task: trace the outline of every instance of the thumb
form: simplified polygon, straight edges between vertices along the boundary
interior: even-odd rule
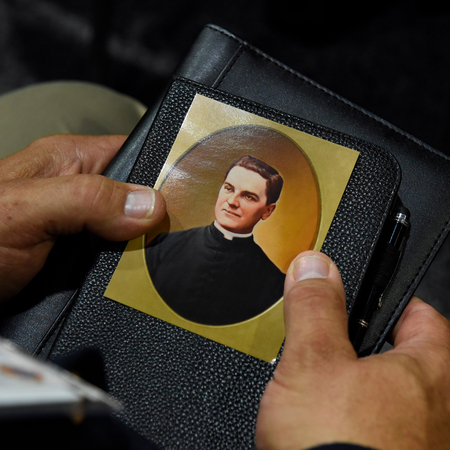
[[[12,245],[18,247],[24,247],[55,238],[59,235],[74,234],[85,229],[106,239],[117,241],[134,238],[145,233],[154,225],[161,221],[165,213],[165,204],[161,195],[155,190],[142,186],[118,182],[99,175],[79,174],[59,177],[23,179],[0,184],[0,211],[5,219],[0,233],[0,239],[3,245]]]
[[[284,362],[288,359],[294,370],[305,369],[305,364],[314,366],[319,362],[329,362],[330,358],[346,356],[356,359],[356,355],[348,337],[348,318],[346,310],[346,298],[343,284],[338,269],[329,257],[319,252],[308,251],[300,254],[294,260],[288,270],[286,276],[284,300],[284,308],[286,332],[286,340],[283,354]]]

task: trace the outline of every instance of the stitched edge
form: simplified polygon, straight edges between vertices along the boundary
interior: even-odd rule
[[[78,288],[72,294],[69,299],[64,306],[49,328],[44,336],[39,343],[33,353],[37,356],[41,355],[46,349],[47,345],[55,335],[60,333],[61,327],[68,316],[72,306],[77,297],[78,293]],[[49,350],[51,352],[51,346]]]
[[[214,89],[218,89],[223,80],[225,79],[229,72],[236,62],[244,52],[246,48],[242,45],[241,45],[230,59],[227,65],[218,76],[214,82],[211,87]]]

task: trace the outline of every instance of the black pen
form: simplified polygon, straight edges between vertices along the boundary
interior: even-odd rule
[[[399,261],[401,257],[408,234],[410,223],[410,214],[408,209],[402,206],[394,212],[386,226],[380,238],[381,242],[377,248],[368,269],[365,279],[363,280],[361,288],[350,313],[349,324],[349,336],[355,350],[359,350],[370,323],[373,314],[377,308],[381,307],[383,295],[396,270]]]

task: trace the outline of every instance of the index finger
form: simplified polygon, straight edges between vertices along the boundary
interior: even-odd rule
[[[411,354],[420,353],[421,357],[426,353],[433,352],[437,349],[446,349],[449,358],[450,356],[450,322],[440,314],[431,306],[416,297],[413,297],[403,312],[392,333],[393,342],[395,351],[407,352]],[[428,351],[424,352],[424,346]]]
[[[84,136],[64,134],[38,139],[23,150],[0,160],[0,179],[4,181],[19,178],[48,178],[56,176],[79,174],[98,174],[102,173],[124,142],[127,137],[114,135],[98,136]]]

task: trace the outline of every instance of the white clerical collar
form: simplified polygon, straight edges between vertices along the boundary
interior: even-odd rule
[[[234,233],[230,231],[225,229],[216,221],[214,221],[214,226],[224,235],[225,239],[229,240],[233,240],[233,238],[247,238],[251,236],[252,236],[253,232],[248,233],[246,234],[242,234]]]

